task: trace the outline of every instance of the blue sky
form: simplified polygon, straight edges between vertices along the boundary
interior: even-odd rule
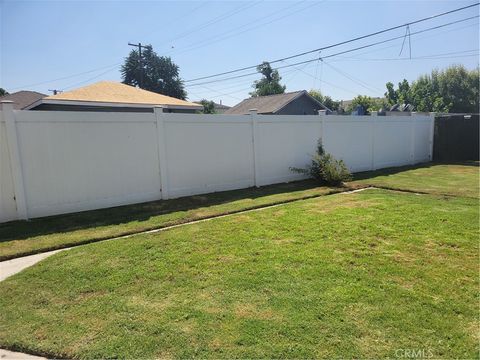
[[[11,92],[23,89],[34,90],[47,93],[49,89],[69,90],[102,80],[121,80],[119,66],[130,50],[128,42],[151,44],[159,55],[168,55],[179,65],[181,77],[186,80],[288,56],[474,3],[475,0],[463,1],[256,1],[23,1],[0,0],[0,86]],[[478,65],[479,29],[477,18],[411,37],[412,60],[408,59],[408,39],[401,56],[402,39],[362,50],[299,66],[281,69],[280,73],[288,91],[316,88],[336,99],[351,99],[356,95],[383,96],[386,81],[398,82],[405,78],[411,81],[435,68],[443,68],[451,64],[463,64],[470,70]],[[259,76],[251,76],[186,88],[190,100],[206,98],[232,105],[247,97],[252,83]],[[479,7],[474,8],[411,26],[411,32],[478,15]],[[321,56],[405,34],[405,28],[322,52]],[[310,54],[278,65],[316,58],[319,54]]]

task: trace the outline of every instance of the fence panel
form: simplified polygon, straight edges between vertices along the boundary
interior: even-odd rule
[[[432,117],[425,116],[400,117],[304,116],[264,116],[253,114],[245,116],[178,114],[164,113],[156,109],[154,113],[110,113],[50,111],[22,111],[4,110],[0,123],[0,221],[73,212],[168,198],[264,185],[300,179],[301,175],[291,172],[290,167],[305,167],[309,162],[317,143],[321,137],[326,150],[345,162],[353,172],[431,160]],[[14,194],[18,191],[24,201],[16,203]],[[8,142],[9,135],[17,141]]]
[[[252,124],[249,116],[216,115],[182,114],[165,114],[165,132],[168,184],[170,197],[174,197],[250,187],[254,185],[254,167],[252,139]]]
[[[432,131],[433,119],[429,116],[423,116],[419,115],[414,118],[415,129],[414,134],[414,163],[428,162],[432,160],[432,147],[433,135]]]
[[[334,116],[324,116],[322,141],[326,151],[332,154],[336,158],[344,160],[349,169],[354,172],[370,170],[372,168],[373,136],[373,117]]]
[[[152,114],[100,113],[25,111],[15,111],[18,135],[24,179],[28,214],[32,217],[57,214],[152,200],[160,198],[160,182],[156,132]]]
[[[3,222],[17,219],[17,212],[12,174],[9,151],[7,143],[6,124],[2,119],[2,115],[0,111],[0,222]]]
[[[317,142],[321,136],[321,123],[318,116],[293,116],[258,116],[259,137],[257,146],[259,165],[259,181],[257,185],[263,185],[283,182],[301,179],[304,175],[293,173],[289,167],[304,167],[310,162],[310,157],[315,151]]]
[[[374,146],[375,152],[374,156],[375,160],[373,168],[377,169],[404,165],[413,163],[411,156],[411,117],[403,116],[389,116],[387,117],[377,117],[374,129]]]

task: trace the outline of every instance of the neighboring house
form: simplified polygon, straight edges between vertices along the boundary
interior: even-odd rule
[[[220,100],[220,103],[214,103],[214,108],[216,112],[216,113],[220,114],[224,114],[227,110],[231,108],[230,106],[224,105]]]
[[[22,90],[11,94],[0,97],[0,101],[6,100],[13,101],[13,108],[16,110],[20,110],[24,109],[28,107],[34,103],[47,96],[46,94],[38,93],[40,92]]]
[[[132,86],[117,82],[107,81],[102,81],[78,89],[43,98],[28,107],[31,110],[70,111],[92,111],[115,112],[153,112],[154,106],[160,106],[164,107],[166,112],[183,113],[194,113],[198,110],[204,109],[201,105],[137,88]]]
[[[303,90],[304,91],[299,91],[281,94],[265,96],[254,97],[246,99],[226,111],[225,114],[233,115],[248,114],[251,109],[257,109],[258,114],[269,115],[317,115],[319,110],[325,109],[323,105],[311,96],[309,95],[307,91]]]

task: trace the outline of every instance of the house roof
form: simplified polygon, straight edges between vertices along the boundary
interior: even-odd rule
[[[13,108],[16,110],[20,110],[25,108],[43,98],[47,96],[46,94],[38,93],[40,92],[22,90],[11,94],[0,97],[0,101],[6,100],[13,101]]]
[[[119,106],[123,105],[139,107],[149,107],[159,105],[169,108],[198,109],[203,108],[197,104],[183,100],[145,90],[121,83],[110,81],[102,81],[70,91],[43,98],[36,106],[41,103],[50,104],[79,104],[98,105],[99,103]]]
[[[233,115],[242,114],[248,114],[250,109],[256,109],[259,114],[275,113],[277,112],[289,103],[294,100],[301,96],[305,95],[310,97],[306,90],[301,90],[303,91],[298,91],[281,94],[272,95],[255,97],[249,98],[244,100],[238,104],[227,110],[224,114],[229,114]],[[313,97],[312,99],[317,102]]]

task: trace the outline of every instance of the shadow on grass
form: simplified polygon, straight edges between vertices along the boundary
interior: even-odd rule
[[[15,240],[22,240],[37,236],[52,234],[110,225],[117,225],[133,221],[144,222],[148,220],[153,216],[168,214],[173,212],[194,210],[200,208],[225,204],[231,202],[250,199],[254,200],[261,197],[311,189],[318,187],[317,183],[312,180],[304,180],[261,187],[257,188],[253,187],[244,189],[191,196],[168,200],[161,200],[143,203],[82,212],[38,218],[27,221],[13,221],[0,224],[0,242]]]
[[[32,237],[52,234],[67,233],[72,231],[112,225],[117,225],[132,222],[146,222],[152,217],[180,211],[187,211],[244,200],[253,200],[263,197],[313,189],[320,187],[314,180],[304,180],[261,187],[213,193],[186,197],[169,200],[162,200],[143,203],[75,213],[39,218],[28,221],[14,221],[0,224],[0,242],[15,240],[27,240]],[[363,180],[379,176],[392,175],[408,170],[431,167],[439,164],[433,163],[426,163],[414,166],[404,166],[354,174],[354,180]],[[271,205],[282,201],[277,200],[256,205],[252,202],[251,206],[245,206],[242,210]],[[479,162],[463,162],[456,164],[479,166]],[[228,209],[223,211],[219,211],[218,215],[229,213]],[[150,229],[141,227],[133,233]],[[333,190],[325,194],[339,191]],[[359,187],[352,184],[352,188]],[[298,199],[303,199],[300,195]]]
[[[395,167],[381,169],[373,171],[369,171],[361,172],[353,174],[353,181],[361,180],[365,180],[377,177],[382,176],[394,175],[405,171],[419,169],[427,169],[435,166],[442,165],[457,165],[478,167],[480,166],[480,162],[476,161],[463,161],[461,162],[435,162],[423,163],[411,166],[411,165]]]

